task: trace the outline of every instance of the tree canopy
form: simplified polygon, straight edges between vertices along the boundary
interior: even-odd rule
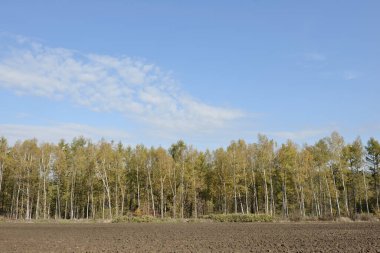
[[[214,150],[200,151],[180,140],[167,149],[138,145],[134,147],[102,140],[97,143],[81,137],[75,138],[70,144],[62,140],[58,144],[40,143],[35,139],[20,141],[10,146],[5,137],[0,138],[0,215],[15,219],[109,219],[135,212],[161,217],[185,218],[194,217],[215,213],[261,213],[274,216],[306,216],[327,217],[352,216],[361,213],[379,213],[380,177],[379,165],[380,161],[380,143],[372,137],[364,146],[360,138],[346,144],[342,136],[335,132],[328,137],[321,139],[313,145],[299,146],[290,140],[278,147],[275,141],[263,135],[258,136],[257,142],[248,143],[243,140],[232,141],[228,147]]]

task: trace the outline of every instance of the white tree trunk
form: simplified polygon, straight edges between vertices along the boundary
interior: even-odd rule
[[[326,175],[325,174],[325,179],[327,191],[329,200],[330,214],[332,217],[333,215],[332,200],[331,194],[328,182]]]
[[[264,181],[265,197],[265,214],[268,214],[269,212],[269,203],[268,190],[267,185],[266,172],[265,168],[263,169]]]
[[[338,216],[339,218],[341,214],[340,211],[339,197],[337,188],[336,186],[336,182],[334,174],[332,169],[331,167],[331,172],[333,179],[333,183],[335,192],[336,204],[337,206]]]
[[[161,175],[160,180],[161,189],[160,193],[160,197],[161,205],[160,203],[161,215],[161,219],[165,218],[164,217],[164,191],[163,178]]]
[[[150,191],[152,202],[153,215],[154,217],[156,216],[155,211],[155,204],[153,190],[152,182],[151,177],[151,172],[149,168],[148,169],[148,178],[150,189]]]

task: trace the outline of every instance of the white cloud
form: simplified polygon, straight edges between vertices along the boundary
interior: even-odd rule
[[[95,140],[99,140],[100,138],[104,138],[108,140],[123,141],[130,139],[130,135],[126,132],[121,130],[115,129],[96,128],[91,126],[69,123],[71,124],[60,124],[45,126],[31,125],[9,124],[0,124],[0,136],[6,137],[10,143],[14,143],[18,140],[22,140],[36,138],[41,142],[53,142],[57,143],[60,139],[64,139],[67,141],[71,141],[73,138],[81,136]]]
[[[67,99],[74,103],[88,108],[95,111],[114,111],[119,112],[130,118],[158,127],[163,131],[177,131],[181,133],[188,133],[200,131],[212,131],[225,126],[230,122],[245,117],[243,111],[209,105],[186,94],[169,75],[153,64],[149,64],[144,61],[127,57],[114,57],[105,55],[85,54],[62,48],[51,48],[23,38],[17,40],[12,49],[0,55],[0,87],[8,89],[18,94],[23,94],[54,99]]]

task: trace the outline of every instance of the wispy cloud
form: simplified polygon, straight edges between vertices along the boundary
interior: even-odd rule
[[[325,55],[320,53],[314,52],[310,52],[312,53],[305,53],[304,56],[305,59],[311,61],[325,61],[327,59]]]
[[[8,89],[18,94],[23,94],[54,99],[64,99],[95,111],[108,111],[119,112],[129,118],[151,125],[164,131],[177,131],[185,133],[196,131],[212,131],[225,126],[230,122],[243,118],[246,114],[239,110],[209,105],[187,94],[167,72],[163,71],[157,66],[146,61],[125,56],[121,57],[93,54],[84,54],[76,51],[63,48],[52,48],[19,36],[12,46],[10,50],[1,53],[0,60],[0,87]]]
[[[325,129],[306,129],[308,130],[292,131],[284,131],[266,132],[265,134],[270,136],[273,137],[280,138],[286,140],[288,139],[296,141],[306,141],[312,139],[310,138],[319,137],[330,133],[332,131]]]
[[[42,142],[57,142],[61,139],[65,139],[67,141],[71,141],[75,137],[82,136],[86,138],[90,138],[93,140],[98,140],[103,137],[108,140],[123,141],[128,141],[130,138],[130,134],[122,130],[114,129],[96,128],[91,126],[71,123],[69,124],[58,124],[45,126],[35,125],[9,124],[0,124],[0,136],[6,137],[10,143],[14,143],[18,140],[22,140],[36,138]]]
[[[358,78],[359,76],[359,74],[355,72],[351,71],[345,71],[343,74],[343,78],[346,80],[353,80]]]

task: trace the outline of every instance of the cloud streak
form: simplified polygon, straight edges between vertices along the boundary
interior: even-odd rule
[[[312,61],[325,61],[327,59],[326,56],[320,53],[312,52],[314,53],[308,53],[304,54],[304,58],[307,60]]]
[[[67,141],[71,141],[73,138],[81,136],[95,140],[98,140],[103,137],[108,140],[123,141],[130,139],[130,135],[126,132],[121,130],[115,129],[111,129],[97,128],[86,125],[69,123],[70,124],[58,124],[46,126],[34,125],[10,124],[0,124],[0,136],[6,137],[12,144],[18,140],[22,140],[36,138],[42,142],[53,142],[57,143],[60,139],[64,139]]]
[[[355,72],[349,71],[345,71],[343,74],[344,81],[345,80],[349,81],[352,80],[357,79],[359,76],[359,74]]]
[[[267,135],[283,139],[288,139],[296,141],[304,141],[314,137],[316,137],[328,134],[329,132],[331,132],[326,129],[306,129],[308,130],[292,131],[282,131],[270,132],[266,132]]]
[[[227,125],[231,122],[245,117],[245,113],[239,110],[219,107],[207,104],[185,93],[171,76],[155,65],[142,60],[126,57],[114,57],[106,55],[90,54],[83,54],[76,51],[63,48],[51,48],[21,37],[13,44],[12,49],[0,55],[0,86],[21,95],[25,94],[34,96],[60,100],[68,100],[75,104],[97,111],[106,112],[106,111],[119,112],[129,118],[152,126],[164,131],[176,131],[180,133],[188,133],[201,131],[210,132]]]

